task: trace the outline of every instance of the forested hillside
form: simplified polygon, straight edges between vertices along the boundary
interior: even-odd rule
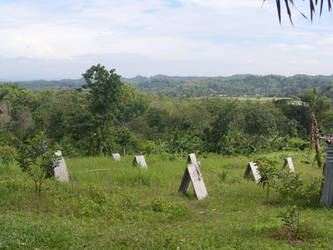
[[[212,96],[245,96],[286,97],[291,97],[301,94],[305,89],[317,87],[321,90],[329,86],[333,86],[333,76],[319,76],[297,75],[290,77],[275,75],[257,76],[259,75],[236,75],[228,77],[176,77],[161,75],[157,75],[152,77],[147,77],[139,76],[132,78],[121,78],[124,82],[129,83],[140,90],[147,93],[151,92],[172,97],[189,97]],[[68,79],[57,81],[45,81],[41,80],[33,81],[26,81],[20,82],[20,87],[31,89],[58,88],[80,88],[84,83],[84,79],[73,80]],[[327,95],[333,98],[333,90]]]
[[[230,77],[217,77],[197,78],[157,76],[149,78],[140,78],[140,80],[124,79],[128,82],[132,82],[135,87],[145,92],[154,92],[173,97],[178,97],[223,96],[241,96],[246,95],[250,96],[285,97],[290,97],[298,95],[308,88],[315,88],[323,89],[329,86],[333,86],[333,76],[317,76],[297,75],[290,77],[275,75],[260,76],[254,75],[235,75]],[[333,92],[331,91],[328,96],[333,97]]]
[[[316,110],[320,133],[332,133],[333,123],[333,100],[315,93],[306,87],[316,87],[320,89],[330,84],[330,80],[319,77],[296,76],[289,78],[277,76],[258,77],[254,76],[234,76],[225,81],[214,80],[215,78],[199,79],[187,84],[185,78],[172,78],[163,77],[146,80],[152,84],[158,78],[162,86],[164,81],[173,82],[178,90],[187,86],[195,90],[195,84],[219,88],[219,84],[229,87],[230,95],[237,93],[281,93],[282,90],[289,91],[289,96],[300,93],[298,102],[264,100],[258,101],[214,97],[190,98],[180,98],[163,95],[169,89],[161,87],[159,94],[143,92],[123,82],[119,75],[100,66],[94,66],[84,74],[85,84],[77,89],[68,88],[31,90],[24,88],[18,84],[4,84],[0,86],[1,117],[0,122],[0,135],[3,146],[8,145],[18,148],[36,136],[43,135],[69,155],[87,155],[110,154],[115,151],[125,154],[131,152],[162,152],[183,154],[187,152],[214,152],[222,154],[248,154],[261,151],[266,152],[288,149],[303,149],[307,147],[311,127],[310,108],[308,104],[316,94],[319,99]],[[145,84],[141,76],[134,85],[140,88]],[[295,86],[292,90],[288,87],[288,83]]]

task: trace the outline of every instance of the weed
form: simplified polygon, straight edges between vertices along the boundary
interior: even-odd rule
[[[224,171],[219,173],[218,172],[218,177],[221,182],[224,182],[228,174],[228,171]]]
[[[300,210],[298,206],[294,205],[288,207],[287,210],[282,213],[281,213],[280,217],[284,225],[287,230],[289,238],[292,240],[296,240],[298,237],[299,230],[300,224]]]
[[[181,203],[175,203],[163,198],[155,198],[151,203],[151,207],[154,212],[157,212],[165,214],[169,219],[175,219],[179,218],[186,217],[189,215],[189,211],[186,206],[185,206]]]

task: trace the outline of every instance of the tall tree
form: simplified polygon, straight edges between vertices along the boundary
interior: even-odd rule
[[[307,104],[311,123],[310,136],[310,150],[312,149],[313,145],[314,144],[316,152],[316,157],[318,165],[318,167],[322,167],[323,166],[323,162],[321,154],[320,141],[320,136],[318,124],[317,119],[317,114],[326,110],[329,109],[329,105],[325,100],[325,95],[331,88],[332,87],[328,87],[322,91],[319,94],[316,88],[313,88],[312,92],[311,90],[306,91],[303,95],[300,96],[301,100]]]
[[[86,82],[82,87],[88,90],[88,98],[90,102],[89,107],[90,111],[94,117],[95,130],[97,141],[96,149],[96,153],[102,152],[102,142],[106,137],[106,129],[116,117],[119,110],[119,106],[121,98],[121,91],[123,84],[120,80],[121,76],[115,73],[115,68],[108,71],[105,67],[98,64],[99,65],[93,66],[89,69],[82,75]]]

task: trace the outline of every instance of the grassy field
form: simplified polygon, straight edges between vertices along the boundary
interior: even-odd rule
[[[224,97],[222,98],[226,98],[235,99],[241,101],[246,101],[263,102],[271,102],[284,99],[289,99],[291,98],[283,97]]]
[[[71,182],[67,184],[49,180],[44,184],[41,198],[36,198],[32,181],[15,166],[8,169],[0,166],[0,249],[135,249],[251,249],[333,249],[333,212],[323,208],[302,208],[300,213],[301,221],[299,240],[291,241],[284,237],[282,231],[283,225],[279,216],[286,208],[285,204],[277,200],[277,194],[272,192],[271,202],[267,202],[265,190],[259,187],[252,181],[243,178],[246,165],[254,157],[226,157],[213,155],[197,156],[201,163],[201,171],[210,197],[201,201],[196,200],[192,187],[188,194],[184,195],[177,192],[186,164],[186,159],[167,155],[154,155],[146,158],[148,169],[132,168],[132,156],[125,157],[119,162],[104,157],[94,158],[66,159]],[[306,154],[301,152],[280,152],[266,156],[283,164],[283,159],[288,156],[293,157],[295,168],[305,181],[310,182],[313,178],[321,176],[321,170],[311,165]]]

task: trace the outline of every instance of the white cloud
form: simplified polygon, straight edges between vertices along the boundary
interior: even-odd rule
[[[247,8],[249,7],[256,8],[260,7],[262,3],[260,1],[254,0],[222,0],[224,1],[218,0],[180,0],[184,3],[191,3],[196,4],[201,6],[217,8],[223,9],[240,8]]]
[[[75,69],[82,68],[78,58],[96,63],[101,58],[108,62],[103,55],[133,55],[124,58],[130,62],[119,64],[125,74],[131,75],[139,69],[148,73],[169,73],[206,74],[259,73],[272,73],[276,72],[290,74],[294,72],[300,73],[301,67],[290,62],[294,61],[301,65],[307,62],[316,61],[315,68],[319,71],[325,61],[325,53],[332,54],[329,49],[333,42],[332,36],[333,28],[328,25],[310,25],[300,18],[301,25],[292,27],[284,17],[285,25],[279,26],[274,4],[268,2],[261,8],[261,0],[179,0],[180,4],[175,0],[97,0],[93,1],[83,0],[60,0],[56,1],[29,0],[0,3],[1,14],[0,19],[0,57],[5,58],[30,58],[33,64],[33,59],[55,61],[64,63],[68,66],[73,63]],[[142,59],[147,70],[140,66],[128,66],[134,64],[139,65]],[[114,64],[121,59],[117,56],[117,60],[111,60]],[[166,72],[157,72],[163,68]],[[129,70],[126,74],[126,64]]]

